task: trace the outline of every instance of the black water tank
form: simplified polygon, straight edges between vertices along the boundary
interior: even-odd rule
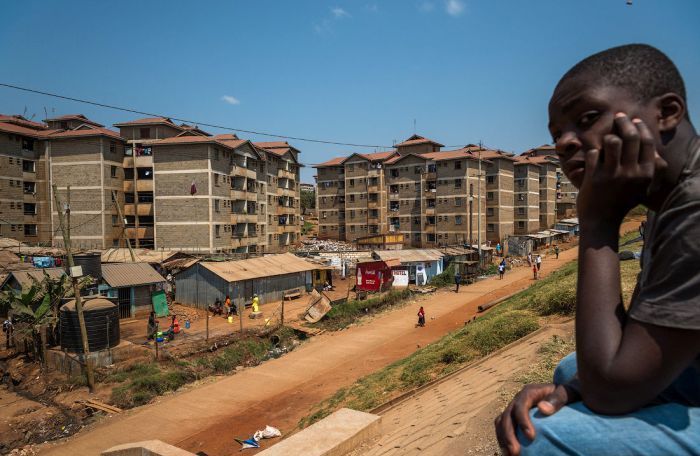
[[[114,347],[120,343],[120,334],[118,306],[105,298],[95,298],[83,300],[83,312],[90,350],[92,352]],[[60,330],[61,348],[74,353],[82,353],[83,349],[78,316],[75,306],[75,299],[71,301],[61,307],[60,316]]]
[[[77,254],[73,255],[75,266],[82,266],[82,272],[86,277],[87,275],[91,276],[95,279],[95,283],[99,283],[102,279],[101,262],[101,255],[97,253],[87,253],[83,254]]]

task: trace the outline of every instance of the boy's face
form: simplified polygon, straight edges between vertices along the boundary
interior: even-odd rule
[[[609,134],[618,134],[613,121],[615,114],[621,111],[631,118],[637,117],[643,120],[655,136],[657,144],[661,144],[653,109],[635,99],[623,88],[597,84],[580,77],[564,81],[555,91],[549,103],[549,130],[553,138],[563,171],[576,188],[581,188],[584,174],[584,155],[586,151],[594,148],[600,150],[604,155],[603,138]]]

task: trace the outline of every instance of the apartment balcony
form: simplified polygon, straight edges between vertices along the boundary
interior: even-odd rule
[[[375,185],[368,185],[367,190],[368,193],[377,193],[379,192],[379,188],[378,184],[373,184]]]
[[[238,189],[232,188],[230,192],[230,195],[231,199],[236,200],[247,200],[249,196],[247,191],[244,189]]]
[[[130,204],[124,204],[123,209],[123,214],[125,215],[132,216],[136,215],[136,205],[132,203],[128,203]]]
[[[367,208],[371,209],[375,209],[379,208],[379,202],[378,200],[376,201],[368,201],[367,204]]]
[[[368,216],[367,219],[368,223],[371,224],[377,224],[380,222],[380,218],[377,214],[377,216]]]
[[[397,192],[395,193],[389,193],[389,199],[394,200],[398,200],[399,198],[399,193]]]
[[[435,233],[436,231],[436,225],[434,224],[428,224],[426,223],[423,229],[424,232],[429,233]]]
[[[123,181],[123,191],[126,192],[130,192],[128,193],[134,192],[135,186],[134,181],[132,180],[127,180]]]
[[[292,172],[284,169],[283,168],[279,168],[278,170],[277,177],[291,180],[295,180],[296,179],[296,175]]]
[[[435,171],[429,171],[430,172],[426,172],[424,175],[425,180],[429,180],[427,181],[433,180],[433,181],[437,179],[437,172]]]
[[[154,187],[152,179],[142,179],[136,181],[136,190],[139,192],[153,192]]]
[[[294,207],[278,206],[277,205],[276,212],[278,215],[282,215],[295,214],[298,212],[298,209]]]
[[[253,169],[249,169],[245,167],[240,166],[236,166],[232,168],[232,175],[238,177],[243,177],[248,178],[255,179],[257,175],[256,171]]]
[[[277,228],[277,232],[278,234],[287,233],[291,233],[299,231],[300,227],[298,225],[294,224],[288,224],[286,225],[278,225]]]
[[[126,228],[125,233],[128,238],[133,239],[154,238],[154,227],[143,227],[135,228],[131,228]]]
[[[436,211],[435,207],[426,207],[424,210],[425,214],[428,215],[435,215],[435,211]]]
[[[140,203],[136,204],[132,203],[125,204],[123,209],[124,215],[128,215],[131,216],[135,215],[142,216],[153,216],[153,203]]]
[[[248,246],[252,239],[248,237],[244,234],[233,233],[231,241],[231,246],[232,248],[236,248]],[[254,242],[258,242],[256,237]]]
[[[133,157],[135,167],[139,167],[152,168],[153,166],[153,156],[151,155],[143,155],[139,156]]]
[[[296,193],[294,189],[291,189],[278,187],[277,190],[277,196],[281,196],[294,197],[296,196]]]
[[[134,157],[130,156],[125,156],[123,159],[123,160],[122,164],[124,168],[134,168]]]
[[[379,169],[375,168],[370,168],[367,173],[368,176],[371,177],[375,177],[379,175]]]
[[[231,213],[231,224],[246,223],[257,223],[259,217],[255,214],[247,214]]]

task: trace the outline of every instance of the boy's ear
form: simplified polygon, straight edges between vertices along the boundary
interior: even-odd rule
[[[674,93],[668,93],[655,98],[654,102],[657,109],[658,121],[658,128],[660,132],[667,132],[675,129],[686,116],[686,105],[684,100],[678,95]]]

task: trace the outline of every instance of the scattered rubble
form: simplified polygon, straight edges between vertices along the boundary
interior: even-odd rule
[[[302,245],[299,249],[300,252],[331,251],[329,252],[350,251],[357,250],[357,247],[353,244],[342,241],[313,239],[310,239],[302,241]]]

